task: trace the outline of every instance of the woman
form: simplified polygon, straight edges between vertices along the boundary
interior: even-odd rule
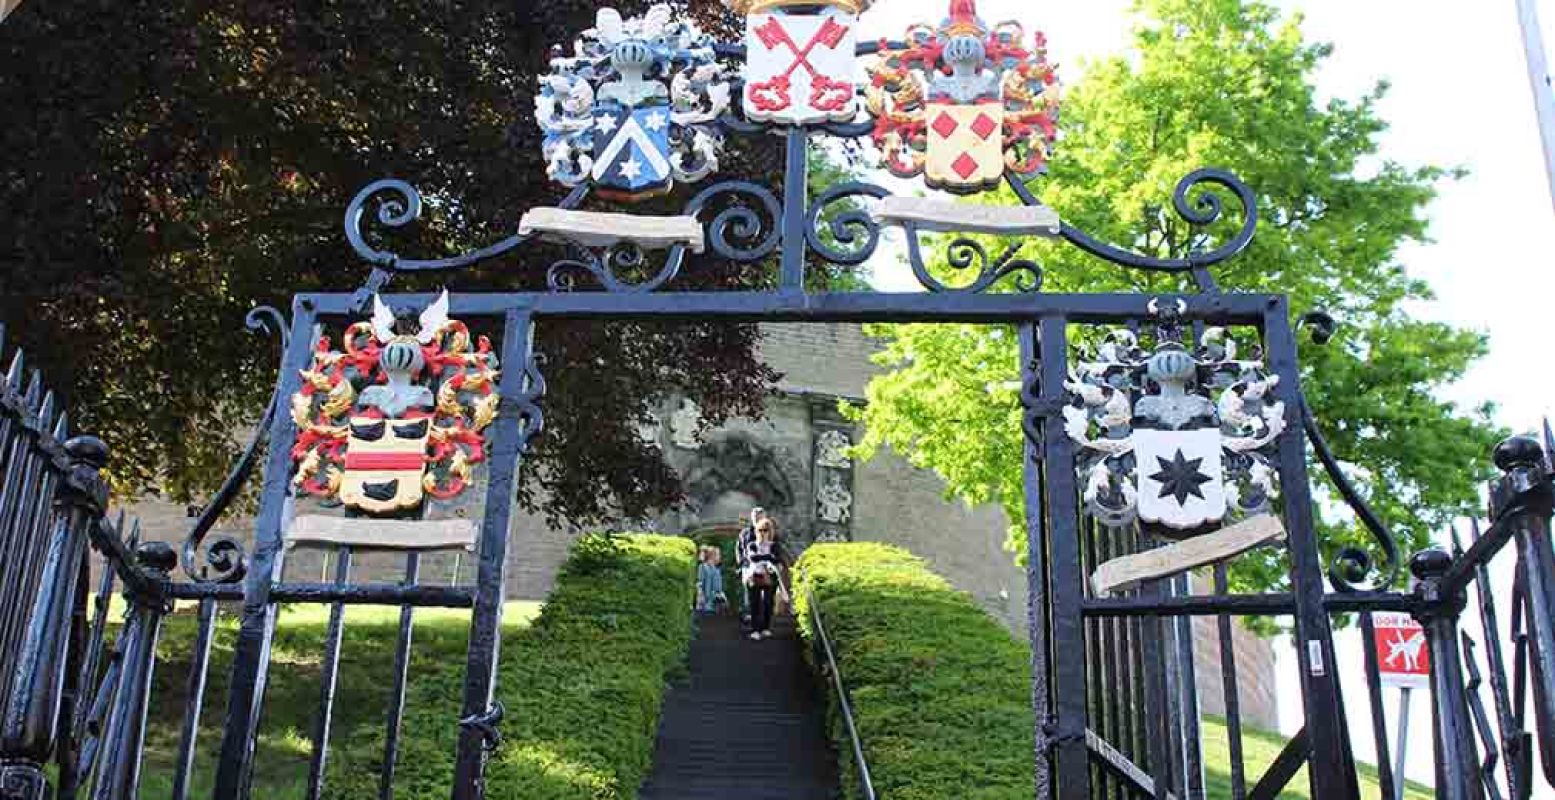
[[[752,632],[749,637],[755,642],[771,637],[771,625],[776,595],[786,559],[780,544],[776,540],[776,527],[771,518],[763,518],[756,525],[754,538],[746,547],[743,558],[742,580],[746,587],[751,616]]]

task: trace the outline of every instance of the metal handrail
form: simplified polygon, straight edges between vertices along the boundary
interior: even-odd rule
[[[830,639],[826,633],[820,607],[813,590],[807,584],[805,594],[817,638],[825,655],[851,745],[860,780],[863,800],[878,800],[872,781],[871,774],[857,730],[848,693],[835,658]]]

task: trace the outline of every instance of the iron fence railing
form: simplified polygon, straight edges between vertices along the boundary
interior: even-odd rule
[[[848,735],[854,763],[858,774],[861,795],[862,800],[878,800],[863,743],[859,735],[849,693],[836,659],[832,642],[826,630],[822,610],[812,588],[806,583],[805,597],[814,633],[816,650],[825,658],[825,671],[829,676],[836,696],[841,717]]]

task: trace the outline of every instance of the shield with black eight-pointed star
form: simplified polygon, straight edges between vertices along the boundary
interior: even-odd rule
[[[1221,432],[1216,427],[1179,430],[1136,429],[1133,434],[1134,450],[1137,459],[1138,501],[1139,518],[1146,522],[1155,522],[1179,530],[1188,530],[1219,521],[1226,515],[1227,505],[1223,477]]]

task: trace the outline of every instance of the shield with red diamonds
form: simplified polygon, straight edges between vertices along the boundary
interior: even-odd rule
[[[349,424],[349,435],[344,460],[344,473],[340,489],[340,498],[347,507],[370,514],[379,514],[416,508],[424,498],[423,481],[427,463],[431,418],[411,419],[393,419],[352,417]]]
[[[854,78],[857,17],[836,8],[825,8],[815,13],[788,13],[784,11],[751,14],[747,18],[747,58],[744,109],[749,119],[789,124],[801,124],[852,119],[857,111]]]
[[[997,185],[1004,172],[1003,123],[1003,108],[997,103],[963,105],[940,103],[928,103],[926,119],[927,129],[926,180],[933,187],[960,193],[980,191]]]

